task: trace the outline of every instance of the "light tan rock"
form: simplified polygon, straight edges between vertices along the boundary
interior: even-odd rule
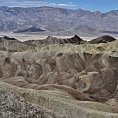
[[[13,98],[16,96],[17,96],[17,99],[15,99],[14,103],[17,103],[18,105],[18,106],[16,105],[13,107],[12,108],[22,107],[22,116],[24,115],[26,103],[27,103],[27,108],[29,108],[27,111],[27,113],[32,110],[34,107],[36,111],[40,110],[40,113],[44,115],[43,117],[45,118],[47,115],[47,117],[66,118],[77,118],[78,116],[81,118],[87,117],[88,118],[95,118],[93,117],[99,118],[103,117],[104,118],[117,118],[118,116],[118,114],[117,113],[113,113],[113,109],[111,108],[107,105],[100,103],[91,102],[87,101],[77,101],[71,96],[64,92],[56,91],[39,90],[25,89],[13,86],[13,85],[8,84],[1,82],[0,83],[0,88],[8,93],[7,95],[10,95],[12,99]],[[21,97],[18,96],[22,96],[22,104],[21,106],[20,104]],[[6,103],[8,104],[5,105],[13,106],[11,105],[13,102],[10,102],[11,104]],[[26,99],[28,102],[23,103]],[[34,111],[31,113],[35,115],[35,112]],[[4,96],[4,92],[3,91],[2,96]],[[29,104],[30,101],[30,106],[28,106]],[[18,99],[19,102],[17,102],[17,100]],[[37,103],[37,107],[35,106]],[[37,115],[39,115],[38,113],[37,111]],[[47,110],[48,108],[49,110],[49,111]],[[12,90],[12,95],[11,93]],[[18,111],[16,108],[17,111],[18,113]],[[32,104],[33,102],[33,106]],[[31,108],[32,108],[31,110],[30,109]],[[21,111],[20,112],[21,114]]]

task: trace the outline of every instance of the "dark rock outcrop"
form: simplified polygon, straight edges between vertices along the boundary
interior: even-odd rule
[[[68,43],[76,44],[80,44],[85,41],[78,36],[76,34],[74,37],[66,39],[60,40],[60,41],[61,44]]]
[[[29,32],[38,32],[45,31],[39,28],[33,27],[30,28],[26,28],[28,29],[14,31],[14,33],[18,33]]]
[[[88,42],[91,44],[92,44],[105,43],[115,41],[116,39],[110,36],[106,35],[104,36],[102,36],[97,38],[90,41]]]
[[[6,36],[1,36],[0,39],[0,43],[7,41],[19,41],[17,39],[8,37]]]

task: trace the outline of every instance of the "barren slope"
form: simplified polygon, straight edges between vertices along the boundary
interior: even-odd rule
[[[69,39],[65,39],[65,41],[71,41],[69,42],[65,42],[62,44],[54,42],[47,42],[49,43],[42,42],[42,44],[36,45],[31,42],[20,42],[16,40],[2,40],[0,47],[0,92],[1,96],[0,105],[0,113],[3,118],[9,115],[11,117],[28,117],[34,114],[34,117],[53,118],[95,118],[118,118],[118,77],[118,41],[106,38],[106,42],[98,43],[100,41],[105,41],[99,38],[93,41],[99,44],[90,44],[90,42],[87,42],[80,39],[78,40],[73,40],[73,38]],[[74,42],[72,41],[81,41],[82,43],[69,44]],[[7,49],[7,44],[9,46]]]

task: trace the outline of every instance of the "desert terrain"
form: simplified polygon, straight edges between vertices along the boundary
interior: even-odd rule
[[[0,87],[0,114],[1,118],[13,117],[18,118],[70,118],[118,118],[118,42],[117,38],[107,35],[96,37],[80,37],[76,35],[74,36],[46,36],[35,34],[31,35],[27,34],[22,34],[5,33],[0,32]]]

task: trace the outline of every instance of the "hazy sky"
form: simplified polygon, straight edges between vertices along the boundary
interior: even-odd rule
[[[71,0],[73,1],[65,0],[0,0],[0,6],[18,7],[36,7],[45,6],[60,7],[64,8],[73,9],[81,8],[87,10],[93,11],[97,11],[106,12],[112,10],[118,10],[118,0]]]

